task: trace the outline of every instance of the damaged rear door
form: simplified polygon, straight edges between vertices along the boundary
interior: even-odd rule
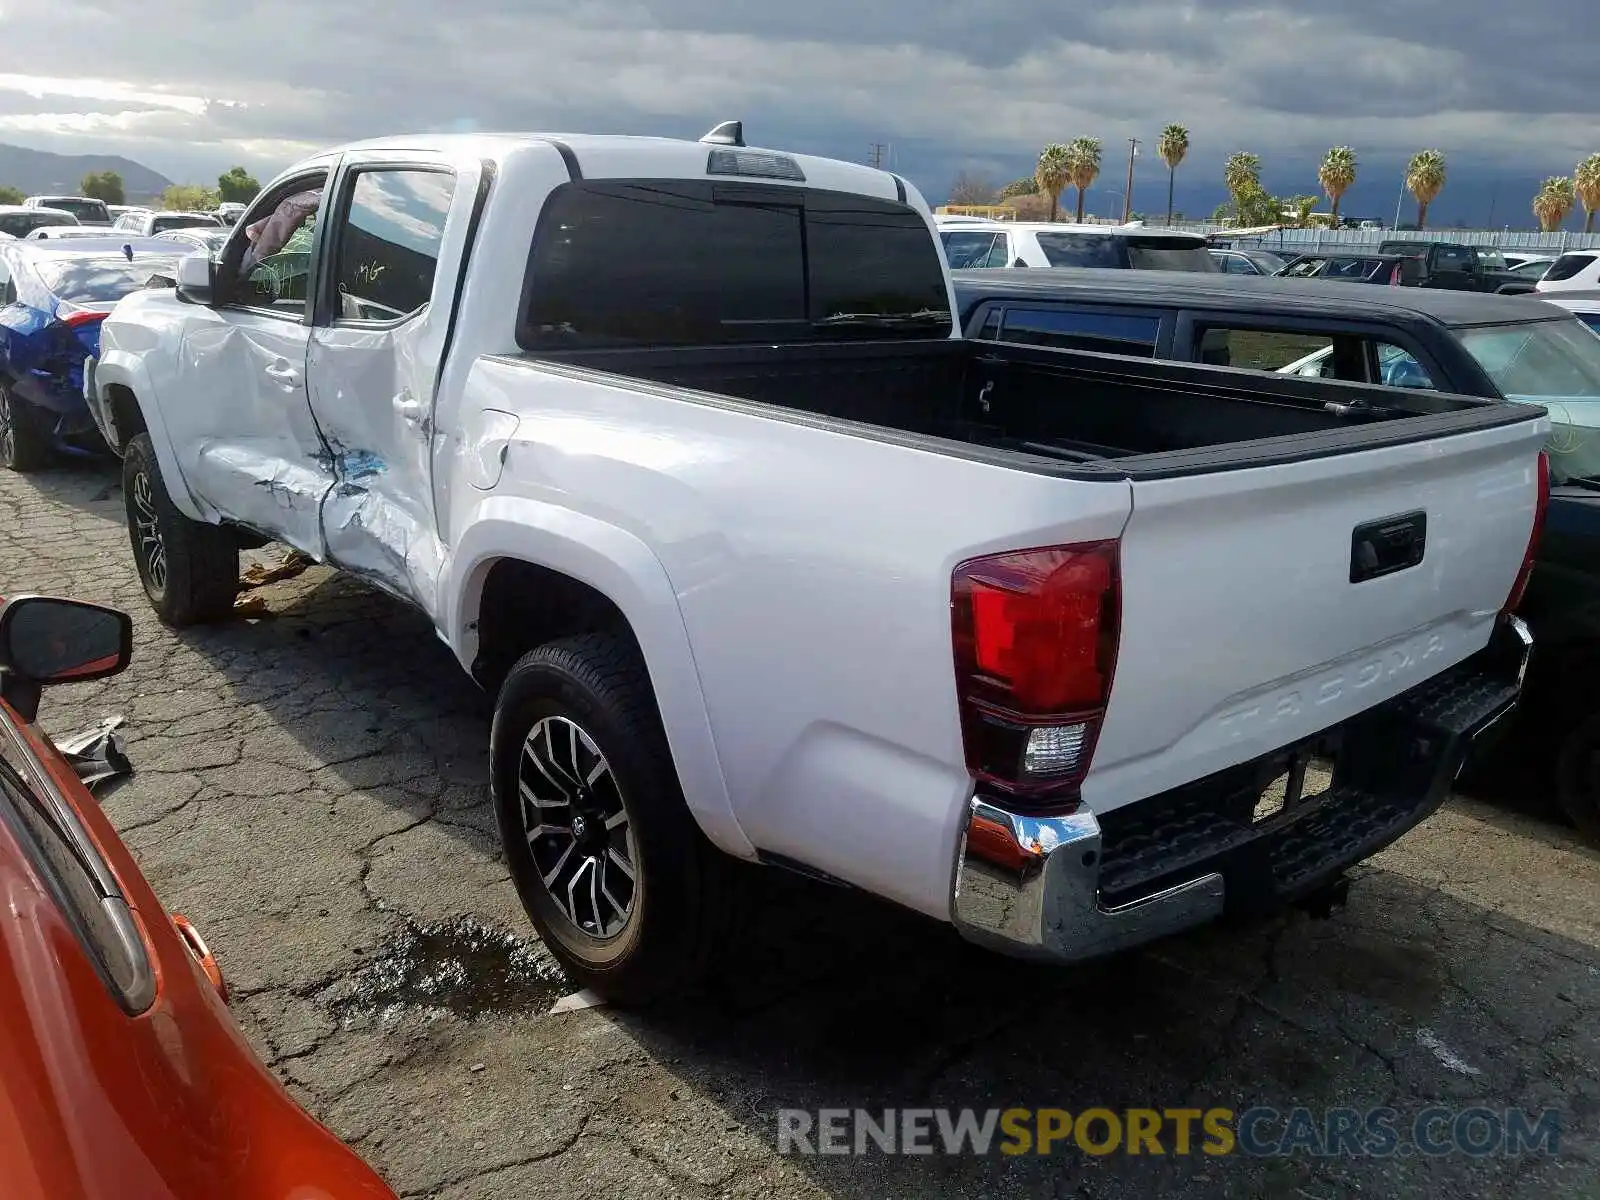
[[[323,530],[330,561],[434,611],[434,587],[443,554],[432,502],[433,401],[482,175],[482,166],[419,153],[398,160],[392,155],[348,155],[336,190],[308,362],[311,404],[333,456],[335,480],[323,503]]]

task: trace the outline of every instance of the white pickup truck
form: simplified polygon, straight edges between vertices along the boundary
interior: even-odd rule
[[[862,166],[746,148],[735,126],[697,142],[582,136],[417,137],[346,146],[303,162],[266,189],[218,256],[184,259],[175,284],[126,298],[106,321],[85,388],[106,440],[121,451],[132,549],[152,604],[172,626],[227,617],[238,586],[238,549],[272,538],[359,576],[426,611],[464,668],[498,697],[490,743],[494,800],[510,869],[533,922],[578,982],[620,1000],[646,1000],[686,981],[720,939],[732,857],[784,866],[887,897],[1007,952],[1070,962],[1222,915],[1329,895],[1345,869],[1398,837],[1441,804],[1473,738],[1515,703],[1528,639],[1509,611],[1524,584],[1541,505],[1543,410],[1430,393],[961,339],[952,319],[951,283],[926,204],[902,179]]]

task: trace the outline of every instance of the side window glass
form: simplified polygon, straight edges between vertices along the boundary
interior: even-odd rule
[[[356,176],[348,212],[337,232],[335,255],[336,306],[334,320],[394,321],[408,317],[426,306],[431,296],[443,234],[455,187],[453,174],[417,169],[364,170]]]
[[[995,240],[994,234],[987,232],[957,232],[942,234],[942,240],[951,269],[962,269],[989,266]]]
[[[1332,358],[1332,340],[1331,336],[1297,332],[1212,327],[1205,330],[1200,339],[1196,359],[1206,363],[1254,370],[1301,374],[1331,374],[1331,365],[1325,368],[1320,365]]]
[[[1375,346],[1379,371],[1379,382],[1391,386],[1434,389],[1435,385],[1426,371],[1408,351],[1391,343],[1379,342]]]
[[[1002,232],[996,234],[987,259],[983,265],[990,268],[1005,268],[1010,265],[1011,259],[1007,234]]]
[[[1009,308],[1005,312],[1003,340],[1024,344],[1079,349],[1105,353],[1145,357],[1153,357],[1159,332],[1159,317],[1151,316],[1059,309],[1031,309]]]
[[[243,306],[268,309],[301,318],[305,314],[309,292],[310,251],[323,196],[323,177],[302,180],[268,197],[244,218],[246,241],[240,261],[234,300]]]

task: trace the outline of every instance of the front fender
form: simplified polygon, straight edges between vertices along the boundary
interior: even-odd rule
[[[525,498],[489,497],[474,507],[456,544],[440,590],[447,606],[439,617],[439,631],[468,671],[478,652],[477,620],[484,586],[493,565],[501,559],[516,559],[563,574],[590,586],[609,598],[626,617],[641,648],[684,796],[703,833],[719,848],[740,858],[754,859],[757,852],[742,830],[733,811],[685,623],[667,573],[651,549],[635,535],[585,514]]]
[[[124,453],[131,432],[117,428],[114,421],[110,390],[117,385],[128,389],[134,396],[153,444],[165,486],[175,506],[185,515],[199,522],[209,518],[190,493],[157,401],[157,395],[141,357],[124,350],[111,348],[97,360],[93,373],[92,395],[88,397],[91,414],[109,444],[119,453]]]

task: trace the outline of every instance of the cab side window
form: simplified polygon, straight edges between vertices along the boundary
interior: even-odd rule
[[[1007,307],[1000,340],[1031,345],[1069,348],[1129,356],[1154,357],[1161,321],[1157,315],[1057,308],[1039,308]]]
[[[414,315],[429,303],[456,181],[450,172],[415,168],[362,170],[355,175],[348,208],[342,218],[335,239],[335,321],[398,321]]]

